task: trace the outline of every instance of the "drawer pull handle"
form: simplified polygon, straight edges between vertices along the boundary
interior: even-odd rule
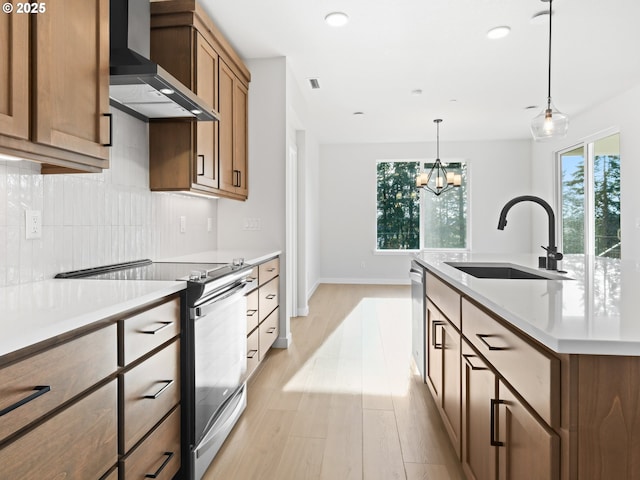
[[[272,267],[266,270],[269,273],[273,272],[277,269],[274,267]]]
[[[254,314],[258,311],[254,309],[250,309],[252,310],[247,310],[247,316],[251,316],[256,315]]]
[[[174,383],[174,380],[164,380],[159,383],[166,383],[166,385],[162,387],[159,391],[152,395],[146,395],[142,398],[151,399],[156,399],[166,392],[169,387]]]
[[[256,350],[250,350],[247,354],[247,358],[249,359],[253,359],[258,351]]]
[[[463,354],[462,357],[463,357],[465,361],[473,371],[482,370],[488,370],[488,368],[483,366],[476,366],[471,362],[470,357],[478,358],[477,357],[476,355],[467,354]]]
[[[109,139],[108,143],[102,144],[102,146],[109,147],[113,146],[113,118],[112,113],[102,113],[103,117],[107,117],[109,120]]]
[[[141,331],[141,333],[146,334],[151,334],[153,335],[163,330],[173,324],[173,322],[160,322],[162,325],[158,328],[154,330],[145,330]]]
[[[51,386],[45,385],[47,386],[37,386],[33,388],[34,393],[15,403],[1,410],[0,411],[0,417],[28,403],[51,390]]]
[[[205,173],[205,169],[204,165],[205,161],[205,156],[201,154],[198,154],[197,157],[198,161],[197,162],[197,167],[196,172],[197,176],[203,176]]]
[[[266,299],[271,300],[277,297],[276,296],[275,294],[270,294],[266,296]]]
[[[504,400],[495,399],[491,399],[490,412],[490,442],[491,446],[497,446],[499,447],[504,446],[504,442],[499,441],[495,439],[495,419],[496,421],[495,415],[496,405],[505,403]]]
[[[443,321],[438,320],[434,320],[433,322],[432,320],[432,335],[431,342],[434,349],[441,349],[443,348],[443,344],[442,342],[438,343],[436,339],[436,328],[439,326],[444,326],[446,323]]]
[[[163,462],[156,472],[152,474],[145,474],[145,478],[158,478],[158,477],[162,471],[174,456],[174,452],[166,452],[162,455],[167,457]]]
[[[490,345],[486,339],[487,337],[491,337],[493,335],[481,334],[475,334],[478,338],[490,351],[494,351],[507,350],[507,348],[503,347],[498,347]]]
[[[273,327],[269,328],[266,332],[266,333],[271,334],[275,332],[276,328],[277,327]]]

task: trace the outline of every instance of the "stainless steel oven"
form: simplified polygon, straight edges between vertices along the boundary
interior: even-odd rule
[[[189,336],[193,342],[191,359],[194,363],[193,368],[193,403],[194,408],[193,441],[191,452],[192,479],[200,480],[246,406],[246,388],[244,381],[246,370],[246,277],[248,272],[242,272],[231,276],[226,284],[210,294],[199,298],[189,308],[190,323],[194,334]]]

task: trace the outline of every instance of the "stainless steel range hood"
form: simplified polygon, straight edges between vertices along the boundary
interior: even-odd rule
[[[159,65],[149,60],[150,52],[150,0],[110,0],[110,105],[142,119],[177,118],[188,120],[210,121],[219,120],[219,114],[215,110]]]

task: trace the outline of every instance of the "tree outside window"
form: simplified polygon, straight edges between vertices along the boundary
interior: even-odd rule
[[[613,258],[621,258],[620,216],[620,168],[619,133],[602,139],[573,148],[560,154],[561,177],[562,247],[564,253],[588,254]]]
[[[416,176],[421,172],[421,161],[378,161],[377,166],[377,250],[418,250],[422,248],[429,249],[463,249],[467,247],[467,168],[465,162],[446,163],[447,170],[462,175],[462,186],[437,196],[429,192],[422,193],[415,185]],[[433,163],[424,163],[424,171],[429,171]]]

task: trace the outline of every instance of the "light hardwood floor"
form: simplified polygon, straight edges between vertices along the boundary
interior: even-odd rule
[[[309,316],[291,319],[292,345],[286,350],[272,349],[249,382],[247,409],[204,477],[205,480],[303,480],[310,479],[343,480],[459,480],[464,478],[428,390],[411,366],[411,316],[410,287],[403,286],[321,285],[311,299]]]

